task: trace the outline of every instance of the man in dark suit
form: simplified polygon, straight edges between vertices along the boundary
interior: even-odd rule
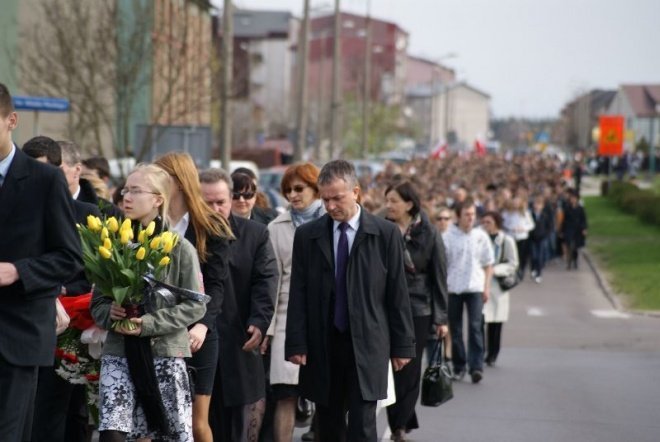
[[[200,174],[202,194],[207,204],[227,218],[236,239],[230,244],[229,266],[230,274],[226,284],[227,288],[221,312],[217,319],[218,332],[220,343],[220,355],[212,399],[211,421],[215,441],[253,440],[259,433],[265,405],[265,376],[262,357],[259,352],[259,346],[272,318],[274,311],[274,300],[279,274],[266,225],[231,214],[231,178],[221,170],[213,169]]]
[[[303,225],[296,230],[293,247],[292,270],[286,331],[285,355],[289,361],[301,365],[299,385],[303,396],[317,404],[320,441],[376,441],[377,436],[375,415],[376,401],[387,396],[388,363],[391,359],[394,370],[399,370],[415,356],[414,330],[404,271],[402,236],[395,225],[368,213],[357,204],[360,191],[354,167],[345,160],[328,162],[321,170],[318,181],[319,190],[327,212],[323,217]],[[348,429],[344,419],[348,410]]]
[[[91,430],[88,424],[88,416],[86,386],[82,385],[74,385],[65,380],[56,373],[53,367],[40,367],[34,411],[32,433],[32,442],[85,442],[91,439]],[[44,136],[37,136],[27,141],[22,148],[23,152],[38,161],[47,163],[59,168],[62,163],[62,155],[60,145],[51,138]],[[84,271],[82,271],[64,284],[61,291],[62,295],[73,296],[85,294],[91,291],[92,286],[86,277]],[[86,224],[87,215],[101,217],[101,213],[97,206],[70,198],[74,211],[75,223]]]
[[[52,166],[35,161],[15,147],[10,134],[17,124],[17,116],[13,109],[12,99],[6,87],[0,83],[0,233],[0,330],[0,430],[0,438],[4,441],[30,440],[32,409],[37,382],[38,367],[52,365],[55,345],[55,297],[59,294],[63,283],[82,269],[81,245],[75,226],[67,185],[62,172]]]

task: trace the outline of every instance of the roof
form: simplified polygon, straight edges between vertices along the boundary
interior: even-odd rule
[[[442,83],[437,83],[434,88],[429,84],[416,85],[406,88],[405,94],[409,98],[427,98],[433,95],[440,95],[444,93],[445,87]],[[459,82],[449,85],[449,89],[453,90],[460,88],[464,88],[490,99],[490,95],[465,82]]]
[[[292,17],[291,13],[287,11],[242,10],[235,10],[233,17],[233,33],[235,38],[249,38],[253,39],[268,38],[287,38],[290,30],[290,21]]]
[[[654,84],[652,85],[622,85],[621,88],[633,110],[634,114],[638,117],[656,117],[660,112],[660,84]]]
[[[382,24],[396,27],[399,31],[407,36],[409,33],[394,22],[380,19],[372,16],[368,16],[372,22],[377,22]],[[342,11],[340,12],[342,20],[348,18],[353,18],[363,20],[367,18],[366,16],[347,12]],[[310,21],[313,22],[322,19],[326,19],[334,16],[334,12],[331,13],[321,14],[317,16],[311,17]]]

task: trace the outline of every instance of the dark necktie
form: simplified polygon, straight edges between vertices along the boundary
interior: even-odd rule
[[[340,234],[337,248],[335,282],[335,296],[334,325],[339,331],[344,332],[348,329],[349,322],[348,319],[347,294],[347,285],[346,280],[347,266],[349,255],[348,239],[346,231],[349,226],[343,221],[339,226]]]

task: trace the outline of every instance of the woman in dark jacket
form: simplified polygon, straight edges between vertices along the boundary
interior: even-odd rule
[[[405,240],[404,260],[408,290],[412,309],[416,341],[416,357],[400,371],[394,373],[396,403],[387,407],[388,421],[395,441],[405,441],[405,433],[419,427],[414,407],[419,395],[422,354],[430,326],[434,325],[437,333],[440,337],[447,333],[447,316],[446,312],[447,284],[445,249],[441,236],[421,210],[419,196],[409,181],[401,181],[389,186],[385,193],[386,198],[387,218],[397,224]]]
[[[563,209],[564,215],[561,227],[561,232],[565,247],[566,253],[567,269],[578,268],[578,249],[585,246],[587,231],[587,223],[585,211],[579,202],[579,197],[577,193],[574,189],[568,189],[568,202]]]
[[[189,341],[193,356],[187,363],[196,370],[195,389],[195,400],[193,406],[193,430],[195,441],[213,441],[208,415],[219,351],[218,334],[216,327],[216,318],[220,312],[226,290],[224,284],[228,274],[229,239],[233,237],[229,224],[221,215],[214,212],[203,200],[196,166],[188,153],[172,152],[159,158],[155,164],[169,174],[171,193],[168,212],[172,230],[189,240],[197,250],[202,273],[203,286],[207,295],[211,296],[205,316],[189,328]]]

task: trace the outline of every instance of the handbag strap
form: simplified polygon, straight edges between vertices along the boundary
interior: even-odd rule
[[[440,356],[440,358],[444,358],[444,352],[443,339],[438,339],[436,341],[430,362],[430,365],[433,366],[439,365],[438,362],[444,360],[442,359],[438,360],[438,356]]]

